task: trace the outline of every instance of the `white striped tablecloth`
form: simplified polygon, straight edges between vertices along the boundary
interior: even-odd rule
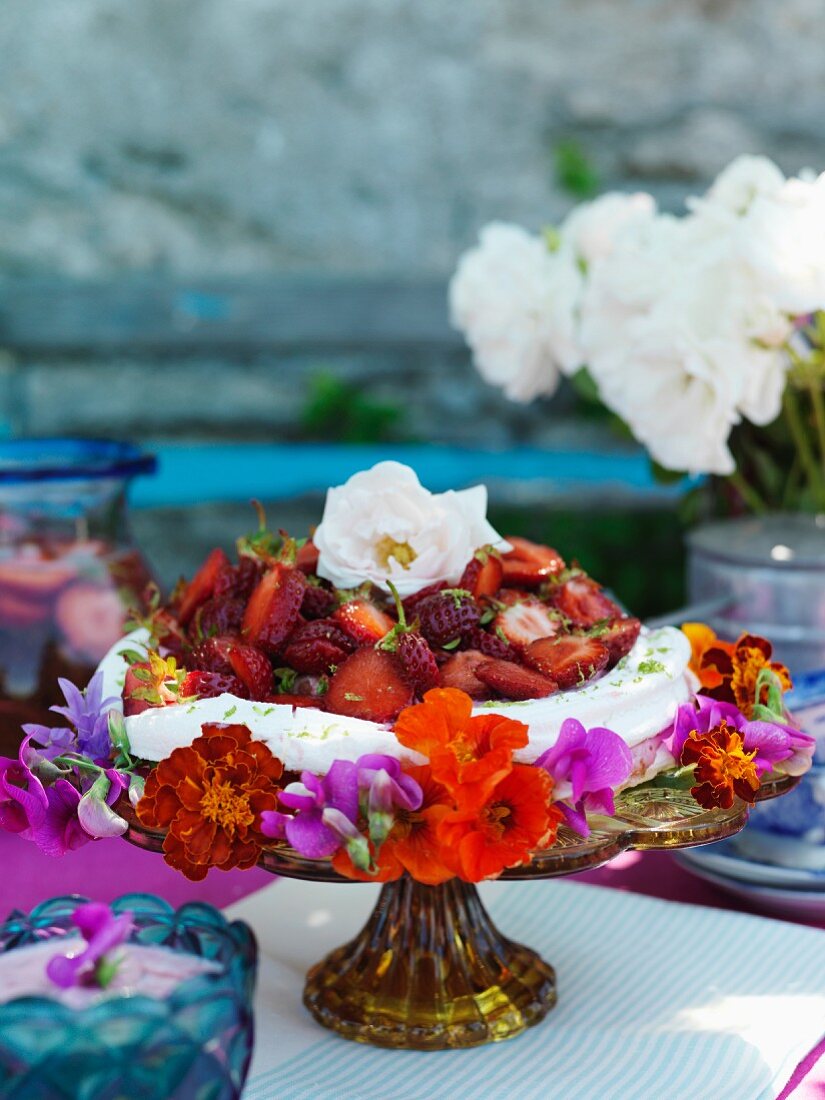
[[[480,893],[503,933],[538,950],[556,968],[560,1001],[543,1022],[514,1040],[466,1051],[412,1052],[383,1050],[349,1042],[319,1028],[301,1006],[301,993],[305,968],[359,930],[378,893],[374,886],[313,884],[282,880],[230,908],[227,915],[250,922],[262,948],[256,1012],[257,1046],[243,1100],[526,1100],[561,1096],[566,1100],[768,1100],[779,1094],[799,1062],[825,1033],[825,932],[765,918],[664,901],[568,881],[484,884]]]

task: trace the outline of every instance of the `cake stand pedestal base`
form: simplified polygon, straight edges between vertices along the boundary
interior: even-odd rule
[[[384,885],[376,906],[364,929],[354,940],[332,952],[309,971],[304,991],[304,1003],[318,1022],[348,1039],[392,1048],[428,1050],[471,1047],[515,1036],[541,1021],[556,1002],[555,972],[535,952],[502,936],[487,913],[474,886],[455,880],[436,886],[425,886],[405,877]]]

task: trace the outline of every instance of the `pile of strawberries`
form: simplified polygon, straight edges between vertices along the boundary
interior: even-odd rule
[[[368,584],[355,591],[339,591],[317,575],[318,555],[313,543],[269,536],[241,540],[236,565],[219,549],[213,550],[191,582],[179,586],[167,607],[156,607],[150,624],[160,650],[175,657],[178,679],[147,692],[148,665],[134,664],[124,686],[125,713],[135,714],[150,706],[229,694],[267,704],[310,706],[361,719],[387,723],[434,686],[456,687],[477,700],[527,700],[575,688],[603,674],[629,652],[639,635],[640,621],[625,614],[581,568],[568,568],[556,550],[516,537],[508,538],[513,548],[503,556],[490,548],[480,549],[466,567],[458,584],[436,583],[401,601]]]

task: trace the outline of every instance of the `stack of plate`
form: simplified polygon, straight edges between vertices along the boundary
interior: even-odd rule
[[[810,847],[803,841],[771,835],[749,827],[740,835],[714,844],[675,853],[674,857],[683,867],[699,877],[761,910],[807,920],[825,920],[825,868],[818,870],[766,862],[766,856],[771,852],[785,860],[794,859],[794,846]],[[758,837],[756,852],[752,844],[754,834]],[[749,851],[759,855],[759,859],[749,857]],[[825,845],[819,849],[825,855]]]

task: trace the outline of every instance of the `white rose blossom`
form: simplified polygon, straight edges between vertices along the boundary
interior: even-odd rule
[[[502,388],[508,399],[525,403],[540,395],[555,392],[561,372],[571,373],[582,364],[576,337],[576,312],[584,278],[573,256],[566,252],[551,252],[544,240],[513,225],[495,222],[482,230],[479,245],[462,256],[449,288],[452,323],[462,331],[473,352],[475,363],[484,380]]]
[[[621,250],[594,265],[583,303],[582,339],[590,369],[605,403],[627,422],[636,437],[664,467],[696,473],[732,474],[735,465],[727,444],[731,428],[744,414],[757,423],[769,423],[779,411],[787,366],[786,357],[772,345],[788,336],[787,320],[765,301],[722,242],[707,235],[700,221],[661,216],[639,228],[631,240],[626,235]]]
[[[612,254],[624,231],[631,232],[645,222],[649,222],[656,215],[656,205],[652,196],[643,192],[629,194],[609,192],[590,202],[581,204],[574,209],[561,224],[559,231],[563,247],[568,248],[585,264],[589,265]]]
[[[487,493],[485,486],[434,495],[422,486],[412,468],[388,460],[352,476],[344,485],[328,490],[322,520],[313,537],[319,552],[318,574],[340,588],[353,588],[368,580],[388,592],[390,580],[403,598],[441,579],[456,584],[475,551],[489,544],[503,551],[510,548],[486,519]]]

